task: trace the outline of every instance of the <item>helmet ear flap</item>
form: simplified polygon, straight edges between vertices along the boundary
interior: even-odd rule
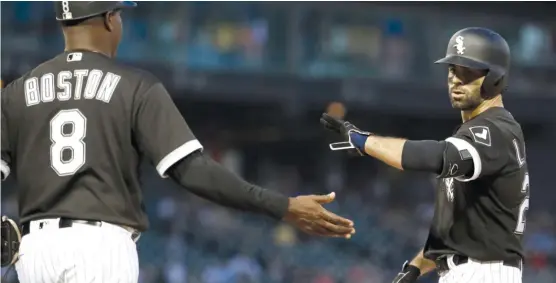
[[[496,70],[490,69],[485,77],[481,87],[481,94],[484,99],[489,99],[505,91],[507,87],[507,76],[501,72],[497,72]]]

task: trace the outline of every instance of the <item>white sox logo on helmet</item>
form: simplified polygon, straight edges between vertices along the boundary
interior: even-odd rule
[[[460,55],[463,55],[466,48],[464,46],[464,37],[462,36],[457,36],[455,42],[456,40],[456,44],[453,46],[457,49],[457,53]]]

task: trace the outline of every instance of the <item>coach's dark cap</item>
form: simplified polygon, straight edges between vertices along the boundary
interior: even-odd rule
[[[136,7],[138,5],[133,1],[57,1],[55,3],[56,19],[59,21],[68,21],[85,19],[91,17],[95,16],[100,15],[107,12],[119,9],[130,8]]]

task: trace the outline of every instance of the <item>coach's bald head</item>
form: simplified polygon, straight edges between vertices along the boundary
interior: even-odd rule
[[[113,10],[100,15],[80,20],[66,21],[61,23],[65,41],[65,50],[88,50],[105,54],[110,57],[115,57],[119,44],[121,40],[123,27],[120,10]]]

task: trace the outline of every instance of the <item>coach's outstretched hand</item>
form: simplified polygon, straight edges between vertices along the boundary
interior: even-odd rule
[[[361,130],[351,123],[338,118],[336,118],[325,113],[323,113],[320,122],[325,128],[341,135],[344,141],[332,143],[331,142],[330,147],[331,150],[347,150],[349,154],[361,156],[365,155],[365,151],[364,149],[366,138],[372,133],[366,132]]]
[[[353,226],[353,222],[326,210],[322,205],[333,202],[335,198],[335,192],[327,195],[309,195],[290,198],[288,210],[284,220],[306,233],[317,236],[334,237],[343,237],[347,239],[351,238],[351,235],[355,233]]]

